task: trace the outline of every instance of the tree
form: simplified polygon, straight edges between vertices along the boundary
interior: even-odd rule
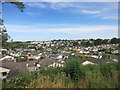
[[[102,74],[104,75],[102,76],[108,77],[109,76],[113,77],[115,75],[113,74],[117,66],[115,66],[114,62],[113,62],[109,60],[109,63],[106,63],[105,61],[99,64],[100,69]]]
[[[114,38],[111,39],[110,43],[115,44],[119,43],[118,42],[118,39],[114,37]]]
[[[81,42],[82,47],[83,46],[86,46],[86,43],[85,42]]]
[[[5,28],[5,27],[1,29],[0,32],[0,37],[2,42],[2,46],[5,47],[7,45],[7,41],[10,37],[8,34],[6,29]]]
[[[102,39],[96,39],[94,43],[94,45],[101,45],[102,43]]]
[[[17,8],[22,12],[25,11],[23,9],[25,8],[25,4],[24,6],[23,2],[19,2],[18,0],[14,0],[14,2],[6,2],[2,3],[3,5],[7,3],[13,4],[15,8],[16,7]]]
[[[76,57],[74,58],[68,62],[66,62],[64,66],[65,68],[65,72],[68,77],[68,74],[70,74],[71,79],[75,80],[75,81],[79,79],[80,78],[84,78],[85,76],[85,72],[86,74],[84,66],[82,66],[80,61],[78,57]]]
[[[102,43],[105,44],[109,43],[108,42],[107,38],[106,40],[105,38]]]
[[[2,41],[2,46],[5,47],[6,47],[7,43],[7,40],[10,39],[10,36],[9,36],[5,27],[3,23],[3,19],[0,18],[0,25],[4,26],[4,27],[0,29],[0,37]],[[17,7],[22,13],[24,8],[25,8],[25,4],[24,6],[23,2],[18,2],[20,1],[14,0],[17,2],[6,2],[2,3],[3,5],[7,3],[13,4],[16,8]],[[0,12],[0,14],[1,14],[1,13]]]
[[[73,46],[76,46],[80,44],[77,42],[73,42]]]
[[[52,54],[57,54],[57,51],[53,50],[55,51],[52,51]]]
[[[42,56],[41,55],[40,59],[44,59],[46,57]]]
[[[88,40],[86,43],[86,46],[93,46],[93,43],[90,43]]]

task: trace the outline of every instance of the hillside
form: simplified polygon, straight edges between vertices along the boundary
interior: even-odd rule
[[[115,62],[111,60],[109,60],[109,63],[105,62],[100,63],[97,65],[90,65],[90,64],[83,66],[78,58],[79,57],[74,57],[76,58],[72,58],[68,63],[67,61],[64,65],[64,67],[53,67],[45,68],[41,70],[38,72],[30,72],[26,74],[22,74],[12,78],[7,81],[3,83],[3,88],[118,88],[118,72],[119,68],[118,66],[118,62]]]

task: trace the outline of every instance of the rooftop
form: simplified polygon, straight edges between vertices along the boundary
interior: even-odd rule
[[[0,68],[0,72],[9,72],[11,70],[6,68],[1,67]]]

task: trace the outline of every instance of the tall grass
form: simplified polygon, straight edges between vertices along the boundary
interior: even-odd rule
[[[119,69],[118,62],[109,61],[111,62],[109,63],[103,62],[97,65],[88,65],[82,66],[78,58],[75,58],[66,63],[64,67],[51,67],[43,69],[39,72],[39,74],[35,72],[21,75],[19,75],[15,77],[10,79],[6,82],[3,83],[3,88],[118,88],[118,71]]]

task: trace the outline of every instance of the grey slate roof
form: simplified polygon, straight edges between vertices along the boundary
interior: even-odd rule
[[[28,72],[27,68],[25,63],[19,62],[10,62],[6,60],[3,60],[2,63],[2,67],[7,68],[11,70],[8,75],[7,78],[10,78],[17,75],[21,73],[25,73]],[[0,61],[0,63],[1,63],[1,62]]]

